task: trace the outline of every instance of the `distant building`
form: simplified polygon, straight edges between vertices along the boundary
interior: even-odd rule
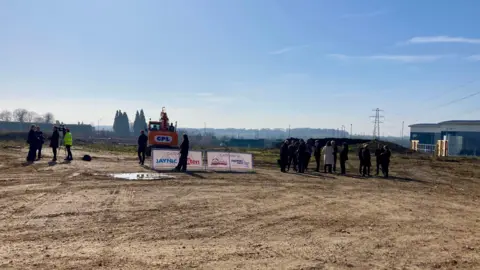
[[[28,132],[32,124],[38,125],[44,133],[51,133],[52,129],[55,124],[39,123],[30,123],[10,122],[0,121],[0,132]],[[65,127],[69,128],[72,133],[76,138],[81,137],[86,137],[94,135],[94,129],[92,125],[80,124],[65,124]]]
[[[480,156],[480,120],[452,120],[438,123],[427,123],[410,125],[410,140],[418,140],[419,144],[430,145],[435,145],[438,140],[444,139],[448,140],[448,155],[452,156],[465,155],[471,155]]]
[[[265,148],[265,140],[263,139],[229,139],[231,140],[227,142],[227,145],[230,147],[237,147],[256,148]]]

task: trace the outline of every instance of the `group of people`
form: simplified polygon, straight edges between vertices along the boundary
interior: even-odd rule
[[[29,145],[29,149],[26,160],[29,162],[33,162],[42,158],[42,149],[45,142],[45,137],[39,126],[32,125],[28,134],[27,142]],[[53,156],[52,162],[57,161],[57,157],[58,149],[60,145],[60,139],[59,128],[54,125],[52,135],[48,139],[50,142],[49,146],[52,148]],[[62,127],[61,130],[63,133],[63,140],[67,153],[67,157],[64,159],[69,161],[73,160],[71,149],[73,143],[73,139],[69,129]]]
[[[390,148],[386,145],[382,147],[378,145],[375,151],[376,171],[376,175],[378,176],[380,172],[380,167],[384,178],[388,178],[389,169],[391,154]],[[371,176],[371,172],[370,174],[372,164],[371,161],[371,154],[367,144],[365,144],[359,148],[358,155],[360,163],[359,169],[359,173],[363,176]]]
[[[319,172],[320,170],[321,158],[323,154],[323,168],[325,173],[330,172],[328,173],[336,172],[337,162],[338,156],[340,160],[341,175],[346,173],[345,163],[348,159],[348,153],[349,149],[347,144],[345,142],[339,154],[339,152],[335,141],[328,141],[325,146],[320,145],[320,142],[317,140],[312,144],[301,139],[297,141],[291,141],[287,140],[282,144],[280,154],[280,159],[279,161],[282,172],[288,172],[293,164],[293,170],[300,173],[303,173],[308,170],[308,166],[312,155],[314,156],[316,164],[315,172]]]
[[[322,157],[323,155],[323,169],[324,173],[329,173],[336,172],[337,164],[338,159],[340,163],[340,174],[346,175],[346,163],[348,159],[349,147],[347,143],[343,143],[340,152],[334,140],[328,141],[325,146],[321,145],[318,139],[313,143],[310,141],[306,142],[302,139],[297,141],[289,140],[285,140],[281,147],[279,163],[282,172],[289,172],[292,165],[295,172],[302,173],[308,170],[308,166],[312,155],[315,157],[316,167],[314,171],[319,172]],[[388,175],[391,153],[387,145],[382,147],[378,144],[378,148],[375,152],[376,160],[376,175],[379,175],[380,167],[385,178],[388,178]],[[358,154],[360,162],[359,173],[363,176],[370,176],[371,160],[371,156],[367,143],[361,146]]]

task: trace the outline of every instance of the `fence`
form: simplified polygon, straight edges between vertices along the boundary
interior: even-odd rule
[[[437,156],[448,156],[449,150],[448,145],[448,141],[446,140],[438,140],[436,144],[420,144],[418,140],[412,140],[411,143],[411,149],[418,152],[430,154]]]
[[[189,151],[187,159],[187,166],[189,171],[204,171],[208,170],[215,171],[226,171],[230,172],[235,171],[253,171],[253,154],[213,151]],[[178,150],[152,149],[152,169],[159,170],[169,170],[174,169],[178,162],[180,155]]]

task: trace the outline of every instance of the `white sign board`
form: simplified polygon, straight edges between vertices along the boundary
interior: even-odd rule
[[[207,152],[207,167],[208,169],[217,170],[230,170],[230,153],[226,152],[209,152],[211,151]]]
[[[156,170],[172,169],[176,167],[179,161],[180,155],[179,150],[170,150],[156,149],[152,149],[152,168]],[[187,159],[187,170],[203,170],[204,168],[203,164],[202,151],[189,151]]]
[[[230,166],[232,170],[253,170],[253,158],[252,154],[244,153],[230,153]]]

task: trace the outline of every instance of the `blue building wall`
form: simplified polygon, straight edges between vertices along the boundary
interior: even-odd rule
[[[436,141],[441,139],[441,134],[432,132],[431,133],[427,132],[411,132],[410,135],[410,140],[418,140],[420,144],[436,144]]]
[[[444,131],[441,133],[441,137],[446,136],[449,141],[449,147],[452,151],[454,155],[471,155],[480,156],[480,132],[460,132]]]

